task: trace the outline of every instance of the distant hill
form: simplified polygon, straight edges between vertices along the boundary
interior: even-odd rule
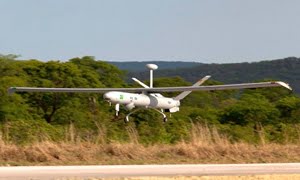
[[[136,72],[145,71],[145,65],[151,63],[157,64],[159,67],[159,69],[172,69],[183,68],[187,68],[201,65],[203,63],[191,62],[173,61],[145,61],[141,62],[139,61],[121,62],[117,62],[110,61],[112,62],[107,62],[114,65],[118,67],[119,69],[129,71]]]
[[[195,82],[200,78],[206,75],[212,75],[212,79],[226,83],[230,83],[253,82],[259,80],[267,79],[271,79],[284,81],[288,83],[292,86],[296,93],[300,94],[300,58],[292,57],[287,58],[275,60],[247,63],[218,64],[201,64],[193,63],[189,64],[185,62],[181,65],[190,65],[193,67],[179,67],[175,65],[182,62],[163,62],[164,66],[155,71],[154,77],[166,77],[179,76],[190,82]],[[129,77],[136,77],[142,80],[148,80],[149,73],[144,67],[140,67],[136,66],[136,67],[144,71],[140,72],[132,71],[128,68],[127,68],[130,72],[128,74]],[[144,66],[139,62],[135,62],[141,66]],[[171,67],[165,70],[163,67]],[[124,65],[122,69],[123,69],[128,65]],[[122,66],[122,63],[119,63],[119,66]],[[131,63],[134,65],[134,62]],[[156,64],[160,65],[159,63]]]

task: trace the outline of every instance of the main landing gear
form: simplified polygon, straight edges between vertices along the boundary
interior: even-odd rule
[[[163,116],[163,121],[165,124],[168,120],[167,117],[163,112],[163,110],[160,111],[160,110],[153,108],[148,108],[151,109],[159,113]],[[143,109],[144,108],[138,108],[140,109],[136,109],[131,112],[128,114],[126,116],[124,120],[125,123],[128,123],[129,121],[129,119],[130,115],[131,115],[136,112]]]
[[[126,116],[124,120],[125,123],[128,123],[129,121],[129,119],[130,115],[142,109],[136,109],[132,111],[128,114]]]
[[[165,123],[169,120],[166,118],[167,117],[163,118],[163,122]]]

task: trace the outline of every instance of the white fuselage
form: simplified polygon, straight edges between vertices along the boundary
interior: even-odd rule
[[[130,109],[134,108],[135,107],[146,107],[165,109],[170,109],[175,108],[180,106],[180,102],[171,98],[164,97],[158,94],[144,94],[130,93],[124,92],[112,91],[104,94],[104,99],[112,103],[117,104],[122,104],[126,106]]]

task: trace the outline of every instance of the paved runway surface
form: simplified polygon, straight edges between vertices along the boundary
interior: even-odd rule
[[[101,178],[108,177],[124,177],[147,176],[172,176],[185,175],[190,176],[213,175],[235,175],[279,174],[300,174],[300,163],[277,163],[275,164],[213,164],[191,165],[114,165],[92,166],[34,166],[4,167],[0,167],[0,179],[50,179],[72,177],[80,177],[84,178],[93,177],[97,177]]]

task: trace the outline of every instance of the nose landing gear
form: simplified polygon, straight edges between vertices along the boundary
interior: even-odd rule
[[[116,104],[115,107],[116,115],[115,113],[116,118],[119,114],[120,109],[120,105],[118,104]]]

